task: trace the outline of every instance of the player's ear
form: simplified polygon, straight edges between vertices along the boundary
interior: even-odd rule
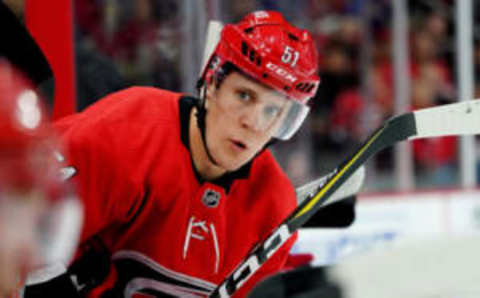
[[[214,94],[216,90],[216,86],[215,82],[208,82],[206,85],[206,92],[205,96],[207,100],[206,103],[208,106],[208,101],[211,99]]]

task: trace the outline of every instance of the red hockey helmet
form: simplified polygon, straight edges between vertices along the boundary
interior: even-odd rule
[[[289,24],[280,13],[271,11],[258,11],[247,15],[239,23],[226,25],[223,29],[218,43],[202,73],[202,80],[209,82],[218,69],[228,62],[232,63],[240,70],[255,80],[287,96],[294,104],[284,123],[274,137],[287,140],[299,127],[308,113],[307,101],[314,96],[318,87],[320,80],[317,74],[318,68],[318,56],[314,42],[308,31],[299,29]]]
[[[81,220],[81,206],[68,185],[60,179],[60,165],[56,157],[60,149],[58,141],[49,123],[38,94],[33,88],[29,80],[5,60],[0,60],[0,213],[4,215],[14,210],[16,214],[32,205],[25,202],[39,202],[43,207],[36,212],[38,222],[33,223],[31,219],[13,218],[9,216],[0,216],[0,237],[4,238],[15,226],[18,231],[21,226],[28,226],[27,221],[31,226],[32,232],[37,242],[35,249],[40,258],[39,262],[49,262],[54,259],[59,258],[67,259],[73,251],[80,228]]]
[[[53,134],[48,128],[46,117],[39,98],[28,80],[6,61],[2,60],[0,64],[0,184],[2,188],[9,187],[29,189],[48,185],[47,181],[59,173],[52,169],[55,163],[53,159]]]

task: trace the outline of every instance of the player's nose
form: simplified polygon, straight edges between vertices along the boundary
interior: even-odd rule
[[[242,127],[253,131],[258,132],[263,130],[263,121],[261,115],[261,108],[259,105],[255,105],[251,107],[242,111],[242,113],[240,116],[240,122]]]

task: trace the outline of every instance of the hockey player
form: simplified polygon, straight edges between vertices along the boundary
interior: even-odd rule
[[[317,55],[311,35],[306,31],[292,26],[278,12],[258,11],[248,15],[239,23],[226,25],[199,82],[200,98],[147,87],[135,87],[109,95],[79,114],[67,117],[56,124],[66,144],[70,166],[76,171],[72,179],[76,182],[85,206],[85,222],[81,238],[82,244],[67,274],[81,296],[96,297],[207,296],[231,272],[257,243],[268,235],[296,206],[294,189],[267,148],[273,141],[290,139],[308,114],[307,102],[316,92],[319,82],[317,75]],[[257,281],[282,268],[295,237],[293,237],[235,294],[243,298]],[[45,282],[44,288],[59,289],[59,284]]]
[[[35,91],[32,84],[9,63],[4,59],[0,59],[0,238],[0,297],[6,297],[21,286],[27,273],[37,267],[47,268],[47,264],[67,262],[74,251],[79,234],[81,213],[79,205],[58,175],[60,168],[54,154],[60,149],[51,128],[46,122],[46,118],[39,97]]]

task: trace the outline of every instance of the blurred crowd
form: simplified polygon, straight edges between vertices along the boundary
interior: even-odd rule
[[[295,24],[308,29],[314,34],[320,54],[321,85],[313,103],[311,117],[301,132],[291,142],[276,150],[278,158],[296,184],[330,169],[356,148],[376,127],[393,114],[394,88],[392,58],[392,6],[389,0],[374,1],[362,0],[296,0],[294,8],[288,0],[242,0],[221,2],[221,17],[223,21],[236,21],[247,12],[260,9],[280,10]],[[162,0],[75,0],[77,48],[78,77],[78,108],[82,109],[107,93],[132,85],[149,85],[181,92],[180,50],[186,44],[181,44],[182,1]],[[411,82],[410,106],[412,110],[456,101],[454,1],[408,0],[409,26],[409,71]],[[452,186],[458,182],[457,168],[457,138],[445,137],[412,142],[416,179],[419,185]],[[391,150],[385,150],[374,159],[372,167],[380,177],[392,177],[393,156]],[[480,76],[480,48],[475,38],[475,72]],[[216,2],[205,0],[207,17]],[[378,188],[389,187],[387,179],[379,179]],[[480,84],[475,84],[476,98],[480,93]]]
[[[327,156],[338,156],[338,152],[347,152],[362,140],[385,120],[394,114],[394,88],[392,55],[393,37],[391,28],[392,8],[390,1],[309,1],[307,12],[308,19],[307,23],[317,38],[320,58],[322,84],[315,100],[314,115],[311,124],[314,152],[327,151]],[[408,69],[411,85],[410,108],[413,110],[447,103],[455,100],[453,52],[454,48],[452,15],[455,8],[447,1],[410,1],[408,5],[409,21],[409,62]],[[457,138],[447,137],[412,142],[417,182],[431,184],[436,186],[456,183],[455,167],[457,156]],[[388,149],[376,157],[373,168],[378,172],[377,177],[391,177],[393,161],[392,149]],[[316,153],[316,167],[322,166],[324,155]]]

